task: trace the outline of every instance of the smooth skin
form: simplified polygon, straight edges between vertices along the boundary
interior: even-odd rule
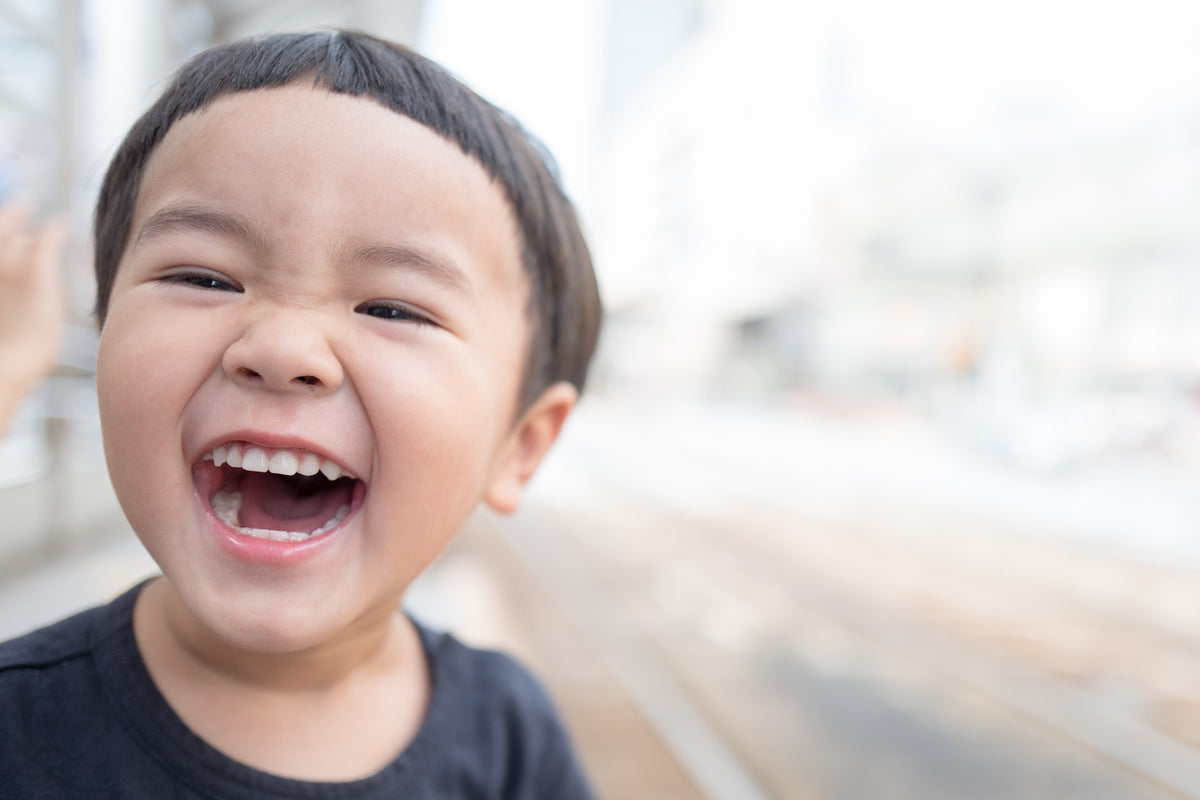
[[[149,161],[101,337],[96,373],[106,454],[114,487],[131,524],[166,576],[144,589],[133,614],[135,637],[158,688],[190,728],[218,749],[263,771],[306,780],[348,780],[371,775],[397,756],[418,730],[430,696],[429,678],[416,632],[399,608],[405,589],[445,546],[480,502],[510,513],[577,398],[570,384],[554,384],[523,414],[515,405],[529,340],[528,291],[514,219],[502,192],[475,161],[432,131],[373,102],[301,85],[227,95],[175,124]],[[363,505],[305,556],[276,563],[246,561],[222,546],[219,528],[193,478],[193,466],[214,446],[239,439],[307,447],[332,459],[366,482]]]

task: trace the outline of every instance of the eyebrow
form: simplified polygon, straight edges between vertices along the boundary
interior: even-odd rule
[[[213,234],[242,241],[259,251],[267,250],[266,239],[251,222],[238,214],[213,209],[193,203],[180,203],[167,206],[150,215],[140,227],[134,242],[134,249],[146,240],[177,230],[188,230]],[[378,242],[367,242],[350,249],[350,263],[354,263],[387,267],[400,266],[412,269],[448,287],[471,293],[471,283],[465,272],[448,261],[432,253],[403,245]]]
[[[359,245],[351,249],[351,263],[388,267],[397,266],[408,268],[422,274],[440,284],[470,294],[472,289],[470,281],[466,273],[452,263],[430,252],[398,244],[372,242]]]
[[[257,250],[265,249],[265,239],[249,221],[239,215],[189,203],[183,203],[167,206],[150,215],[140,227],[134,242],[134,249],[146,240],[177,230],[188,230],[213,234],[242,241]]]

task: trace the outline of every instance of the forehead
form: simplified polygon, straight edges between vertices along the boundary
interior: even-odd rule
[[[425,246],[475,274],[474,279],[525,287],[517,226],[507,198],[478,162],[432,130],[373,101],[304,85],[231,93],[174,123],[150,158],[138,196],[129,237],[132,245],[145,221],[166,208],[181,206],[210,208],[246,219],[273,246],[311,252],[312,247],[332,247],[350,239]]]

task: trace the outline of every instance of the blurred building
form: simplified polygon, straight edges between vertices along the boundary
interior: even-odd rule
[[[596,240],[610,314],[606,347],[621,356],[606,360],[605,378],[616,388],[737,389],[722,377],[722,365],[732,356],[742,371],[755,372],[757,363],[740,352],[771,327],[766,318],[801,313],[826,278],[819,254],[829,245],[822,176],[830,156],[828,106],[834,101],[827,83],[827,23],[810,4],[756,4],[684,2],[639,5],[617,1],[610,4],[610,86]],[[650,25],[669,6],[675,21]],[[761,355],[791,347],[789,335]],[[662,31],[663,40],[649,41],[646,30]],[[803,362],[803,346],[788,359]],[[803,323],[788,329],[803,338]]]
[[[826,372],[840,386],[866,383],[900,393],[921,406],[958,417],[995,447],[1032,466],[1054,466],[1116,449],[1165,444],[1173,428],[1196,414],[1194,392],[1200,384],[1200,325],[1187,306],[1200,288],[1200,239],[1189,218],[1200,202],[1200,108],[1109,132],[1083,131],[1019,141],[1022,125],[994,132],[996,139],[1011,138],[998,153],[961,153],[881,146],[870,154],[858,188],[852,235],[858,244],[845,290],[857,298],[856,309],[840,306],[841,323],[855,333],[824,353],[837,363]]]
[[[611,313],[604,374],[614,391],[779,399],[813,392],[845,398],[896,401],[937,415],[1031,466],[1054,466],[1108,449],[1162,443],[1184,418],[1196,418],[1200,325],[1187,303],[1200,287],[1200,233],[1192,222],[1200,197],[1200,105],[1176,77],[1200,71],[1200,19],[1178,3],[1155,2],[1136,15],[1099,14],[1068,43],[1065,9],[1049,10],[1039,29],[1021,7],[971,20],[952,4],[927,1],[900,10],[881,3],[740,4],[718,0],[656,4],[654,9],[611,2],[611,57],[644,66],[638,82],[616,69],[619,101],[607,117],[598,247]],[[627,42],[644,42],[647,18],[673,8],[669,54],[631,59]]]

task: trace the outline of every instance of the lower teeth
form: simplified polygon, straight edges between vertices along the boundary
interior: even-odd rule
[[[241,492],[223,489],[217,492],[211,499],[211,505],[216,516],[239,534],[257,538],[276,541],[301,542],[328,532],[345,520],[351,510],[349,505],[342,505],[330,519],[311,533],[299,531],[288,531],[243,527],[238,524],[242,501]]]

